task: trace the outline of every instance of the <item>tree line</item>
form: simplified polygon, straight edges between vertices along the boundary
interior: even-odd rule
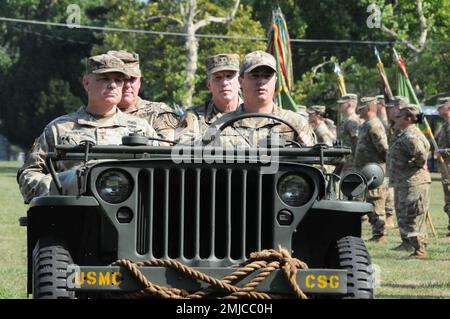
[[[433,105],[437,97],[450,94],[448,75],[450,70],[450,8],[448,0],[421,0],[409,1],[387,0],[350,0],[343,2],[332,0],[279,0],[275,2],[271,0],[179,0],[149,1],[127,0],[81,0],[76,2],[80,10],[80,24],[94,26],[133,30],[164,31],[166,34],[108,31],[0,21],[0,132],[13,143],[27,149],[46,124],[58,116],[75,110],[87,100],[81,82],[86,57],[113,49],[123,49],[138,52],[144,77],[141,95],[149,100],[163,101],[170,105],[175,103],[187,107],[202,101],[209,96],[205,85],[206,73],[203,61],[207,56],[221,52],[236,52],[242,56],[256,49],[266,50],[267,42],[258,39],[266,38],[271,22],[273,10],[279,7],[285,15],[291,39],[314,39],[322,42],[291,42],[295,82],[292,96],[298,104],[326,104],[334,117],[334,104],[339,95],[336,76],[333,71],[334,62],[339,63],[344,75],[348,91],[364,95],[383,93],[383,86],[376,69],[376,59],[373,53],[375,42],[382,57],[391,85],[395,87],[395,66],[392,55],[393,46],[405,57],[416,93],[423,103]],[[0,3],[0,16],[18,19],[65,23],[72,12],[67,8],[74,2],[70,0],[5,0]],[[219,35],[227,37],[208,38],[201,35]],[[167,35],[183,33],[188,36]],[[343,42],[323,40],[349,40]]]

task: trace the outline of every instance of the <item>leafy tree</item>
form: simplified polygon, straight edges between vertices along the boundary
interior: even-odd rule
[[[38,136],[46,124],[56,117],[75,110],[79,107],[84,96],[84,90],[81,84],[81,77],[84,70],[84,66],[81,60],[90,54],[92,43],[96,40],[90,31],[66,28],[3,22],[0,26],[0,66],[4,71],[0,76],[0,82],[3,92],[0,96],[0,113],[1,119],[0,130],[13,143],[28,149],[34,138]],[[0,11],[4,16],[23,19],[65,23],[68,16],[67,8],[74,1],[66,0],[49,0],[45,1],[31,0],[27,1],[19,0],[8,0],[0,2]],[[81,24],[92,24],[94,16],[100,13],[94,9],[101,5],[102,0],[83,0],[78,2],[81,9]]]
[[[180,103],[190,106],[185,97],[190,94],[184,84],[186,80],[186,55],[185,38],[181,36],[129,33],[105,33],[103,44],[95,47],[94,52],[98,53],[113,49],[122,49],[134,51],[139,53],[144,76],[143,80],[142,95],[150,99],[165,101],[169,103]],[[147,3],[132,1],[112,0],[110,4],[108,19],[116,27],[130,29],[140,29],[152,31],[180,32],[179,24],[173,19],[182,20],[177,7],[187,1],[155,1]],[[206,76],[203,62],[208,55],[226,52],[235,52],[242,55],[251,51],[265,48],[265,43],[248,40],[230,40],[203,38],[197,37],[198,45],[198,63],[194,81],[195,87],[195,93],[192,99],[192,103],[200,103],[207,94],[206,88],[203,80]],[[263,37],[265,32],[261,25],[251,19],[252,7],[241,5],[232,21],[225,25],[211,24],[202,28],[200,33],[232,36]],[[230,10],[220,1],[202,1],[196,5],[203,10],[199,14],[199,19],[206,19],[208,15],[223,16]]]

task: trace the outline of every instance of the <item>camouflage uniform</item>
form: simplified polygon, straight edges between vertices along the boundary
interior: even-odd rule
[[[180,116],[176,114],[172,108],[162,102],[152,102],[142,99],[138,96],[137,101],[135,106],[122,110],[124,113],[146,119],[150,126],[154,128],[158,135],[164,139],[171,140],[176,140],[176,129],[179,125],[180,120]]]
[[[359,131],[362,122],[358,115],[352,112],[348,117],[344,117],[343,122],[342,120],[337,129],[337,139],[341,141],[343,145],[351,148],[352,154],[346,156],[344,162],[338,170],[339,174],[343,176],[350,172],[354,171],[354,156],[358,139]],[[357,94],[347,94],[340,99],[337,103],[346,103],[350,101],[357,101]]]
[[[223,147],[252,146],[257,146],[271,134],[276,133],[282,139],[286,141],[290,140],[294,140],[294,132],[286,125],[275,120],[266,118],[248,118],[236,122],[224,130],[220,136],[220,141]],[[281,109],[274,104],[272,114],[285,120],[291,124],[300,134],[300,138],[296,141],[309,146],[315,145],[315,137],[305,118],[295,112]],[[231,113],[227,113],[211,125],[205,135],[204,140],[207,141],[211,135],[214,135],[219,127],[228,120],[240,115],[245,114],[245,107],[243,103],[237,110]]]
[[[380,120],[376,117],[364,122],[359,129],[359,134],[356,148],[354,161],[355,169],[359,170],[369,163],[376,163],[380,165],[385,172],[386,168],[386,156],[388,149],[387,138],[384,126]],[[374,205],[374,212],[369,215],[369,221],[372,226],[373,239],[382,237],[386,234],[385,225],[385,188],[382,186],[369,191],[367,201]],[[373,101],[372,99],[368,98],[362,103],[369,103]],[[364,104],[357,109],[361,109],[365,107]]]
[[[399,132],[395,140],[390,147],[389,152],[390,169],[395,173],[390,176],[390,183],[395,189],[395,199],[397,215],[401,238],[404,243],[408,243],[413,246],[417,254],[425,254],[425,240],[427,235],[426,226],[426,216],[429,206],[429,189],[431,181],[430,175],[426,166],[430,148],[430,144],[421,131],[415,125],[411,125]],[[409,111],[413,114],[418,114],[418,106],[411,106],[400,110],[399,116],[406,115]]]
[[[317,143],[323,143],[332,146],[334,141],[336,137],[334,133],[329,128],[333,123],[330,119],[331,123],[330,125],[329,122],[326,122],[327,118],[323,118],[317,121],[320,123],[314,123],[314,132],[316,136]],[[326,107],[322,105],[313,105],[307,110],[311,117],[311,115],[317,114],[324,117],[326,111]]]
[[[62,116],[54,120],[45,127],[43,132],[35,142],[23,165],[18,172],[18,181],[21,193],[27,203],[35,196],[44,195],[48,193],[51,180],[51,177],[45,163],[45,154],[54,150],[55,145],[60,144],[65,144],[76,145],[85,139],[93,142],[97,145],[118,145],[122,144],[122,137],[134,132],[140,132],[149,137],[157,137],[156,133],[144,120],[131,116],[126,115],[119,110],[114,115],[100,118],[91,114],[86,111],[85,107],[81,107],[77,112]],[[75,167],[78,163],[71,161],[57,162],[56,170],[60,172]]]
[[[138,95],[135,105],[125,109],[121,109],[124,113],[146,119],[148,122],[155,130],[161,138],[169,140],[176,140],[176,129],[180,123],[180,116],[170,107],[164,103],[160,102],[153,102],[141,99]],[[122,50],[116,51],[112,50],[107,52],[108,54],[120,59],[124,62],[127,73],[133,77],[142,77],[142,73],[140,68],[139,57],[138,53],[132,53]]]
[[[18,170],[17,177],[21,193],[27,203],[34,197],[48,194],[51,181],[51,177],[45,162],[46,153],[54,151],[57,144],[76,145],[85,140],[91,141],[97,145],[117,145],[122,144],[122,137],[138,131],[148,137],[156,137],[156,133],[145,120],[124,114],[117,108],[114,114],[107,116],[93,115],[87,112],[86,107],[82,107],[76,112],[62,116],[54,120],[45,127],[43,132],[36,140],[22,167]],[[124,64],[121,60],[109,55],[105,54],[88,58],[86,66],[86,75],[119,72],[129,77]],[[55,169],[59,172],[70,169],[79,165],[80,161],[57,162]]]
[[[436,134],[436,141],[439,148],[445,150],[442,154],[449,172],[450,172],[450,119],[446,119],[445,123],[441,128]],[[444,194],[445,203],[444,208],[444,212],[448,215],[449,221],[447,228],[450,236],[450,192],[449,188],[450,186],[447,182],[447,178],[445,170],[439,164],[439,169],[441,173],[442,177],[442,182]],[[450,97],[446,98],[442,98],[438,101],[442,103],[437,105],[438,109],[444,106],[450,107]]]
[[[203,136],[211,124],[218,120],[224,113],[220,111],[214,103],[212,96],[211,98],[201,104],[188,108],[183,123],[186,128],[182,132],[181,142],[190,142]],[[232,71],[239,72],[239,55],[235,54],[220,54],[208,57],[205,61],[205,65],[207,70],[208,76],[212,75],[214,73],[222,71]],[[238,96],[238,105],[242,103],[242,99]]]

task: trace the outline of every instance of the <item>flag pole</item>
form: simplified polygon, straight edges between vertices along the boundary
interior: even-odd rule
[[[384,84],[386,93],[390,99],[393,97],[393,94],[389,84],[388,79],[385,72],[384,65],[380,57],[377,47],[374,47],[374,51],[377,58],[378,63],[377,64],[377,68],[379,72],[381,78]]]

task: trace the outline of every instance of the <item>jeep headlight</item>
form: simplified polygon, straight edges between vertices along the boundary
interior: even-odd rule
[[[278,183],[277,191],[279,196],[283,202],[287,205],[291,206],[296,207],[306,204],[310,199],[312,195],[313,189],[307,179],[300,175],[291,173],[288,173],[281,178]]]
[[[115,204],[120,203],[124,201],[130,196],[133,186],[132,180],[128,173],[124,171],[120,170],[109,170],[102,173],[98,178],[96,182],[96,188],[98,193],[103,200],[109,203]]]

